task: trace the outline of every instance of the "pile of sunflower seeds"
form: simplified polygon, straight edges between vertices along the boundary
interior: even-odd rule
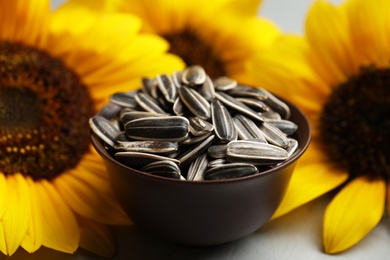
[[[115,93],[110,96],[110,102],[98,114],[89,120],[90,128],[104,143],[106,148],[117,160],[126,165],[150,174],[192,181],[236,178],[258,173],[286,161],[298,148],[298,141],[290,137],[297,129],[297,125],[289,120],[290,110],[286,104],[266,90],[239,84],[234,80],[225,76],[212,80],[201,66],[195,65],[169,75],[165,74],[153,78],[143,78],[141,88],[135,91]]]

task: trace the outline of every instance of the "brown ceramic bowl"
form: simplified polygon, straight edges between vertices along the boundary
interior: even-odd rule
[[[300,110],[289,102],[282,99],[288,104],[291,110],[291,120],[298,125],[298,130],[292,137],[298,140],[299,146],[294,155],[286,161],[272,169],[250,176],[232,179],[207,181],[186,181],[150,175],[128,167],[115,160],[106,150],[104,146],[96,136],[92,135],[92,144],[103,159],[107,170],[112,181],[113,188],[121,204],[136,225],[160,237],[180,244],[191,245],[213,245],[232,241],[243,237],[255,231],[268,221],[275,211],[285,193],[296,163],[306,149],[310,141],[311,131],[308,120]]]

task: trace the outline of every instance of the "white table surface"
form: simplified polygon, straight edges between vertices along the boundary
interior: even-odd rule
[[[238,259],[243,260],[261,259],[268,260],[329,260],[333,259],[352,260],[390,260],[390,224],[389,217],[384,217],[380,224],[358,244],[346,252],[335,255],[327,255],[322,252],[322,220],[325,207],[329,200],[329,196],[325,196],[299,208],[287,215],[267,223],[256,232],[240,240],[218,246],[206,247],[189,247],[177,245],[158,239],[142,232],[135,226],[112,228],[118,244],[117,254],[113,259],[187,259],[191,260],[200,259],[204,260],[213,259],[234,260]],[[301,32],[305,12],[311,1],[307,0],[265,0],[261,14],[275,21],[283,30],[291,32]],[[28,254],[23,249],[19,250],[11,257],[0,256],[0,259],[25,260],[51,259],[66,260],[84,260],[101,259],[81,250],[74,255],[64,254],[43,248],[33,254]],[[56,7],[61,0],[55,0],[52,5]]]
[[[252,234],[242,239],[222,245],[207,247],[197,247],[181,246],[164,241],[138,230],[136,226],[120,227],[113,228],[118,247],[117,254],[113,259],[156,259],[163,260],[167,259],[204,260],[250,260],[254,259],[273,260],[384,260],[390,259],[390,222],[388,217],[384,217],[379,225],[357,245],[343,253],[335,255],[327,255],[322,252],[322,219],[324,208],[330,197],[325,196],[301,207],[287,215],[269,222]],[[67,260],[85,260],[102,259],[80,250],[75,255],[64,254],[43,248],[31,255],[20,249],[12,257],[3,259],[20,260],[39,260],[44,259]]]

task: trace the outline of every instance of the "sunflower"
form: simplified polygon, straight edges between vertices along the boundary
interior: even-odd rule
[[[325,1],[315,1],[307,13],[304,37],[285,35],[279,38],[268,54],[257,58],[249,67],[259,83],[298,104],[309,118],[313,129],[312,144],[298,164],[285,197],[274,216],[278,217],[305,203],[333,190],[334,197],[326,208],[323,225],[323,240],[325,252],[333,254],[346,250],[360,241],[376,226],[383,216],[387,197],[387,209],[390,210],[390,147],[390,123],[389,119],[390,103],[390,2],[385,0],[348,0],[339,5],[334,5]]]
[[[182,68],[184,63],[172,55],[166,54],[168,43],[155,35],[139,34],[141,24],[138,18],[111,13],[106,15],[90,11],[78,5],[66,5],[51,13],[49,0],[23,1],[0,0],[0,189],[0,251],[11,256],[20,246],[29,252],[34,252],[42,246],[72,254],[79,246],[100,255],[111,256],[114,250],[113,239],[106,225],[123,225],[132,223],[119,205],[110,186],[109,180],[102,161],[90,144],[88,120],[107,100],[108,92],[127,90],[138,86],[141,76],[149,76],[164,72],[169,73]]]
[[[262,52],[275,38],[279,33],[277,26],[268,20],[258,17],[257,12],[261,1],[257,0],[216,0],[212,1],[206,0],[191,0],[187,1],[165,0],[137,0],[131,1],[121,0],[102,0],[100,1],[86,1],[85,3],[92,8],[103,8],[117,10],[122,12],[135,14],[142,19],[143,23],[142,31],[159,35],[167,40],[170,45],[169,52],[181,57],[187,66],[197,64],[205,68],[211,78],[227,75],[243,83],[250,84],[254,82],[249,77],[245,64],[255,53]],[[256,33],[261,30],[261,34]]]

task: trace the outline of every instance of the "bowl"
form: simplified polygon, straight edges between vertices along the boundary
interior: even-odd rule
[[[93,146],[103,159],[115,193],[121,205],[136,225],[143,230],[161,238],[183,245],[202,246],[221,244],[242,238],[257,230],[267,222],[276,210],[285,193],[297,162],[304,152],[309,144],[311,136],[311,131],[309,123],[305,115],[295,106],[286,100],[279,98],[290,107],[291,113],[290,121],[298,125],[298,129],[292,137],[298,141],[299,145],[295,153],[287,160],[273,168],[255,175],[231,179],[206,181],[186,181],[151,175],[129,167],[115,160],[106,150],[103,143],[92,132],[91,136]]]

